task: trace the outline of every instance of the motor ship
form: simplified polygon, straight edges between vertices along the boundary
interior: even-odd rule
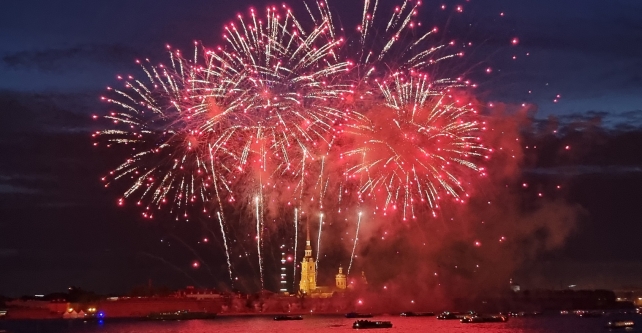
[[[623,328],[630,328],[635,326],[635,323],[632,321],[628,320],[624,321],[625,320],[620,320],[618,321],[609,321],[606,326],[608,328],[614,329]]]
[[[440,320],[460,320],[468,316],[472,316],[476,315],[476,313],[472,311],[467,312],[465,313],[455,312],[445,311],[438,315],[436,318]]]
[[[346,318],[372,318],[373,316],[373,314],[369,313],[364,313],[350,312],[345,315]]]
[[[399,315],[405,317],[422,317],[432,316],[436,315],[432,312],[403,312]]]
[[[460,320],[461,323],[496,323],[507,322],[509,317],[507,316],[500,315],[488,316],[480,316],[474,315],[476,316],[469,316],[465,317]]]
[[[603,316],[603,312],[599,311],[578,311],[576,312],[579,317],[586,318],[596,318],[601,317]]]
[[[357,320],[359,321],[355,321],[353,325],[353,329],[367,329],[386,328],[392,328],[393,324],[389,321],[375,321],[361,320]]]
[[[300,316],[294,316],[280,315],[282,316],[278,316],[274,317],[274,320],[277,321],[282,321],[299,320],[303,320],[303,317],[299,315]]]
[[[217,313],[199,312],[184,310],[178,310],[180,311],[168,312],[164,312],[150,313],[146,318],[153,320],[181,320],[208,319],[212,319],[216,318]]]

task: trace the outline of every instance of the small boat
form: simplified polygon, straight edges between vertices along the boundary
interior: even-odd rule
[[[413,312],[404,312],[400,314],[400,316],[409,317],[419,317],[434,316],[434,313],[432,312],[417,312],[419,313]]]
[[[350,312],[345,315],[346,318],[371,318],[374,316],[370,313],[364,313]]]
[[[634,326],[635,325],[633,321],[625,321],[619,320],[621,321],[609,321],[607,325],[607,328],[617,329],[618,328],[629,328]]]
[[[277,321],[281,321],[298,320],[303,320],[303,317],[301,316],[294,316],[280,315],[282,316],[278,316],[274,317],[274,320]]]
[[[522,312],[508,312],[507,315],[511,317],[523,317],[534,316],[538,316],[542,315],[542,312],[538,311],[528,312],[520,311]],[[568,311],[566,311],[566,313],[563,311],[561,311],[560,314],[568,314]]]
[[[443,312],[437,316],[437,319],[442,320],[459,320],[464,318],[468,316],[472,316],[476,315],[475,313],[471,311],[466,313],[454,312],[444,311],[446,312]]]
[[[541,311],[533,311],[531,312],[520,312],[519,311],[518,316],[526,317],[535,316],[539,316],[543,314]]]
[[[578,315],[583,318],[595,318],[602,317],[603,313],[600,311],[583,311],[578,314]]]
[[[389,321],[375,321],[361,320],[357,320],[359,321],[355,321],[353,325],[353,329],[366,329],[385,328],[392,328],[392,323]]]
[[[460,320],[461,323],[488,323],[503,322],[507,322],[508,320],[508,316],[499,315],[495,316],[480,316],[474,315],[476,316],[469,316],[465,317]]]
[[[202,312],[198,312],[183,310],[172,312],[168,312],[150,313],[147,317],[148,319],[155,320],[182,320],[205,319],[215,319],[217,314],[215,313]]]

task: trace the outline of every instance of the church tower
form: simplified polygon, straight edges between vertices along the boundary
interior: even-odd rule
[[[312,249],[310,240],[309,225],[308,223],[307,228],[307,237],[306,241],[305,254],[303,259],[301,263],[301,273],[300,288],[300,292],[308,295],[313,292],[317,290],[316,275],[316,263],[312,255]]]
[[[340,265],[339,270],[339,271],[335,278],[336,284],[336,288],[342,290],[346,289],[347,285],[347,278],[345,274],[343,274],[343,269]]]
[[[363,272],[362,270],[361,278],[361,282],[364,288],[365,287],[368,285],[368,284],[365,274],[364,270]]]

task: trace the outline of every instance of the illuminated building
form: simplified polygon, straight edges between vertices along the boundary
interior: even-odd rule
[[[184,290],[180,290],[176,292],[176,297],[184,297],[199,300],[218,299],[222,297],[218,291],[214,289],[198,289],[193,286],[187,286]]]
[[[282,259],[281,257],[280,278],[280,282],[279,291],[282,293],[288,293],[287,286],[286,264],[287,259],[286,261],[285,245],[281,245],[281,253]]]
[[[341,293],[346,291],[347,285],[347,276],[343,273],[343,269],[340,265],[338,274],[335,277],[335,287],[321,286],[317,286],[317,268],[315,259],[313,257],[313,253],[309,233],[309,226],[307,232],[306,244],[304,257],[301,263],[301,279],[299,285],[299,293],[306,296],[316,298],[321,298],[332,297],[334,293]]]
[[[343,274],[343,269],[340,265],[338,274],[335,276],[336,286],[337,289],[344,290],[347,288],[347,278],[345,274]]]
[[[316,263],[312,255],[312,249],[310,240],[309,225],[307,228],[307,236],[306,241],[305,254],[303,259],[301,263],[301,278],[299,286],[299,291],[303,294],[309,295],[315,292],[317,288],[316,279]]]

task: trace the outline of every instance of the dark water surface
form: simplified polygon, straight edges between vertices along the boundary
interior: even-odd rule
[[[65,332],[82,333],[203,333],[226,332],[276,332],[280,333],[325,332],[343,332],[354,331],[351,324],[356,320],[337,316],[305,316],[303,321],[274,321],[273,317],[261,316],[221,316],[213,320],[171,321],[149,321],[106,319],[103,323],[93,322],[57,320],[22,321],[0,321],[0,332],[15,333],[61,333]],[[600,318],[580,318],[573,315],[548,316],[513,318],[506,323],[462,324],[456,320],[437,320],[433,317],[417,317],[407,318],[396,316],[378,316],[371,320],[387,320],[393,322],[393,328],[385,329],[367,330],[367,332],[426,332],[443,333],[447,332],[470,333],[501,333],[514,332],[518,333],[571,332],[583,333],[602,332],[642,332],[642,316],[628,315],[613,315]],[[634,320],[637,327],[630,329],[611,330],[606,328],[606,322],[616,319]]]

